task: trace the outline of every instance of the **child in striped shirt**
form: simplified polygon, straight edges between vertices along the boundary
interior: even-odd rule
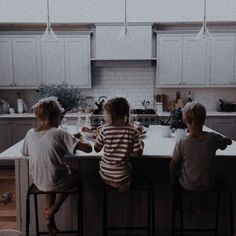
[[[142,156],[144,144],[139,137],[139,131],[131,125],[130,125],[129,121],[130,107],[128,102],[125,98],[121,97],[117,97],[109,100],[104,106],[106,114],[107,123],[103,126],[99,135],[98,136],[94,146],[95,151],[98,152],[103,149],[103,155],[100,162],[100,170],[99,172],[102,179],[106,184],[112,187],[119,189],[119,191],[127,191],[131,183],[132,179],[132,167],[130,161],[133,158]]]

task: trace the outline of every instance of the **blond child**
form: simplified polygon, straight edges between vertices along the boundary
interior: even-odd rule
[[[36,104],[33,106],[33,110],[36,116],[39,120],[39,127],[36,129],[30,129],[25,136],[24,143],[21,151],[24,156],[29,156],[29,169],[36,187],[43,191],[64,191],[76,189],[79,181],[77,171],[65,164],[65,154],[73,154],[78,149],[87,152],[91,152],[92,148],[90,144],[82,139],[80,134],[77,134],[78,139],[59,127],[60,123],[60,117],[63,110],[55,97],[43,98]],[[46,207],[44,212],[44,216],[48,227],[49,235],[54,235],[58,232],[54,218],[55,215],[68,195],[67,193],[63,193],[59,194],[46,194]]]
[[[102,158],[100,162],[100,170],[99,172],[102,180],[108,185],[115,188],[119,189],[119,191],[124,191],[128,190],[132,180],[132,167],[130,161],[132,158],[141,156],[143,152],[143,142],[140,140],[139,135],[140,134],[137,129],[130,125],[129,121],[130,107],[126,99],[122,97],[117,97],[112,99],[108,100],[104,107],[106,113],[106,117],[107,123],[103,126],[99,135],[98,136],[94,146],[95,151],[98,152],[103,149],[103,154]]]
[[[196,102],[190,102],[192,103],[187,103],[183,109],[183,115],[184,121],[188,128],[189,134],[176,143],[172,157],[169,167],[171,177],[173,182],[178,182],[184,188],[193,191],[203,191],[208,189],[212,187],[215,183],[215,177],[213,165],[214,160],[217,148],[218,149],[224,150],[227,146],[232,144],[231,139],[212,132],[207,132],[203,131],[203,126],[205,121],[206,113],[205,107],[201,104]],[[197,212],[201,210],[199,200],[196,207]]]

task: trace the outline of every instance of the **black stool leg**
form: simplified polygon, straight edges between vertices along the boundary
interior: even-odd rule
[[[147,229],[147,235],[150,236],[150,220],[151,206],[151,194],[150,193],[151,189],[148,189],[148,213],[147,211],[148,216],[147,214],[148,221],[147,224],[148,222]]]
[[[30,194],[28,190],[27,194],[26,205],[26,236],[29,236],[29,231],[30,217]]]
[[[230,190],[228,192],[229,200],[229,204],[230,210],[229,208],[230,216],[230,235],[233,236],[234,236],[234,227],[233,222],[234,224],[233,217],[233,203],[232,194]]]
[[[183,209],[183,194],[181,190],[180,193],[180,224],[181,236],[185,235],[184,234],[184,224]]]
[[[80,202],[79,200],[80,204],[80,212],[79,210],[80,214],[80,235],[83,236],[83,196],[82,192],[83,193],[82,189],[82,185],[80,186],[81,190],[80,188],[79,198]]]
[[[219,235],[218,234],[218,230],[219,218],[220,205],[220,201],[221,197],[220,194],[221,196],[220,192],[217,192],[217,201],[216,205],[217,203],[216,208],[216,215],[215,230],[215,236]]]
[[[103,236],[107,236],[107,191],[105,186],[104,185],[103,192]]]
[[[175,222],[176,206],[176,193],[175,186],[173,186],[172,191],[173,191],[172,194],[172,236],[175,236]]]
[[[36,235],[39,236],[39,228],[38,213],[38,207],[37,196],[38,195],[34,194],[34,198],[35,210],[35,219],[36,223],[35,221],[36,225]]]
[[[152,236],[155,236],[155,199],[154,188],[152,187],[151,191],[152,205],[152,213],[151,211],[152,215]]]

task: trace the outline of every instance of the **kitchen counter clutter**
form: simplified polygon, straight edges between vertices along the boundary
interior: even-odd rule
[[[170,158],[171,156],[176,142],[175,137],[175,133],[171,133],[171,137],[162,137],[161,130],[159,125],[151,125],[144,130],[147,132],[143,135],[144,146],[143,158]],[[0,154],[0,160],[13,160],[26,159],[20,152],[23,143],[23,139],[21,141],[14,145],[10,148]],[[225,157],[236,158],[236,142],[233,140],[233,144],[229,146],[224,150],[218,150],[216,154],[219,157]],[[72,158],[79,158],[77,159],[86,158],[100,158],[102,154],[94,151],[91,153],[85,153],[78,150],[77,151]],[[78,132],[78,128],[75,126],[68,126],[67,131],[74,134]],[[204,125],[204,130],[210,132],[215,132],[215,131],[205,126]],[[91,143],[94,142],[90,139]]]
[[[32,113],[14,113],[12,114],[0,114],[0,119],[9,118],[35,118],[35,115]],[[207,111],[207,116],[211,116],[228,117],[236,117],[236,112],[227,112],[213,111],[209,111],[208,113]],[[68,118],[77,118],[79,114],[80,114],[87,115],[85,114],[91,115],[91,113],[66,113],[65,117]],[[168,117],[170,114],[170,112],[163,112],[156,114],[161,117]],[[154,115],[152,114],[144,114],[147,115]]]
[[[137,159],[133,162],[136,175],[146,176],[152,179],[156,193],[155,206],[155,210],[157,217],[155,222],[157,231],[163,232],[170,236],[171,214],[171,186],[168,167],[175,143],[175,135],[172,133],[170,137],[162,137],[160,130],[160,126],[152,125],[145,130],[147,131],[143,139],[145,146],[143,156]],[[84,188],[83,192],[84,196],[84,230],[86,235],[94,236],[102,233],[102,184],[98,172],[99,161],[102,154],[94,152],[88,154],[78,151],[72,156],[68,156],[68,163],[79,170]],[[28,168],[28,158],[22,156],[20,150],[22,146],[23,140],[0,154],[0,162],[3,160],[15,160],[17,205],[17,217],[18,229],[25,233],[25,198],[27,190],[32,181],[29,177]],[[216,162],[219,173],[230,185],[236,191],[236,184],[234,180],[234,164],[236,164],[236,142],[233,140],[233,144],[229,146],[223,151],[219,150],[216,154],[217,157]],[[142,213],[146,212],[145,205],[145,197],[141,193],[140,198],[129,196],[133,206],[132,211],[124,211],[126,212],[117,211],[117,209],[126,209],[123,207],[124,202],[115,196],[111,201],[118,201],[111,206],[114,213],[116,211],[117,223],[124,224],[133,220],[131,214],[140,214],[140,224],[145,221],[146,217]],[[71,224],[76,225],[77,214],[74,199],[70,197],[64,204],[56,219],[61,230],[67,229]],[[224,218],[220,228],[225,232],[227,229],[227,217]],[[76,133],[78,129],[74,126],[68,126],[68,131],[72,133]],[[44,229],[44,220],[40,220],[40,228]],[[40,199],[39,210],[42,211],[42,199]],[[34,232],[34,222],[31,225],[31,232]],[[205,219],[200,222],[209,222],[209,219],[202,217]],[[204,126],[205,131],[214,131]],[[64,217],[70,213],[70,217]],[[125,220],[119,223],[119,219]],[[227,207],[221,209],[226,211]],[[125,214],[125,219],[122,218]]]
[[[12,114],[0,114],[0,152],[5,150],[24,138],[25,134],[30,128],[35,127],[37,122],[34,113],[16,113]],[[236,141],[236,112],[225,112],[211,111],[207,112],[206,123],[205,121],[206,126],[231,138]],[[154,125],[158,124],[158,117],[165,121],[171,114],[168,112],[162,112],[158,114],[131,114],[131,119],[141,122],[145,125]],[[66,113],[65,117],[66,119],[66,125],[77,125],[78,117],[85,117],[86,115],[90,116],[92,115],[91,122],[94,126],[101,125],[104,121],[104,115],[93,115],[90,113]]]

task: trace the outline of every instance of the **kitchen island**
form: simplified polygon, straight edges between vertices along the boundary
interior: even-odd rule
[[[173,134],[169,137],[161,137],[160,126],[151,126],[146,129],[146,134],[144,134],[143,139],[145,146],[143,156],[133,161],[135,174],[151,178],[154,184],[155,192],[155,204],[156,220],[155,224],[158,235],[168,235],[171,228],[171,186],[168,169],[169,162],[176,142]],[[68,161],[71,165],[79,170],[84,188],[84,225],[85,235],[101,235],[102,223],[102,184],[99,177],[98,170],[98,163],[102,153],[85,153],[78,151],[72,156],[68,156]],[[26,193],[28,188],[32,181],[28,172],[28,162],[27,158],[22,156],[20,152],[23,140],[0,154],[0,160],[15,160],[16,174],[17,215],[17,222],[20,230],[25,231],[25,209]],[[123,194],[126,200],[115,195],[111,198],[114,203],[110,212],[115,217],[111,218],[111,223],[116,223],[122,225],[126,223],[133,224],[145,224],[145,194],[139,192],[137,196],[127,193]],[[236,157],[236,141],[224,151],[218,150],[216,154],[217,171],[218,175],[228,183],[232,189],[234,196],[236,191],[235,175]],[[77,215],[74,209],[75,199],[69,197],[58,214],[57,220],[59,229],[67,229],[75,226]],[[221,218],[222,225],[220,227],[222,231],[227,231],[229,227],[227,223],[226,211],[228,206],[227,201],[223,201],[222,209],[224,218]],[[70,125],[67,130],[72,133],[76,133],[76,127]],[[31,231],[34,227],[34,217],[32,217]],[[43,209],[43,199],[40,199],[40,208]],[[39,226],[44,227],[44,223],[42,219]],[[206,131],[213,131],[205,127],[204,127]],[[207,223],[211,222],[208,218]]]

